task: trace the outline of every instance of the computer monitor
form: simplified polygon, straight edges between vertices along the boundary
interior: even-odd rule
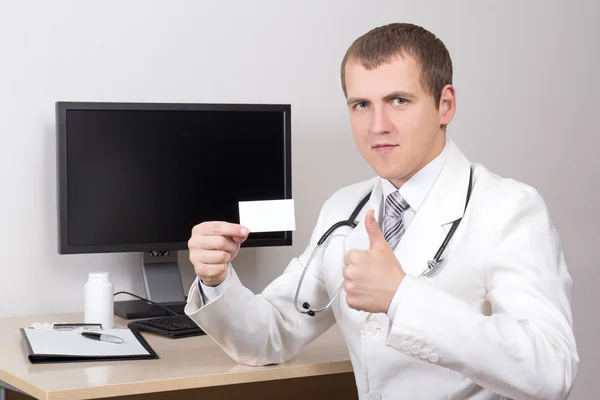
[[[58,249],[60,254],[120,252],[140,252],[147,298],[181,313],[185,304],[185,297],[177,263],[177,251],[187,249],[192,227],[202,222],[215,220],[239,223],[239,201],[291,199],[291,106],[286,104],[194,104],[148,103],[56,102],[57,137]],[[127,319],[163,315],[163,311],[142,301],[116,301],[115,312]],[[292,232],[251,233],[242,247],[292,245]]]

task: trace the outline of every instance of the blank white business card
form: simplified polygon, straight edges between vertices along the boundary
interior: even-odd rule
[[[294,199],[287,199],[285,200],[247,201],[239,202],[240,225],[244,226],[252,232],[266,232],[291,231],[295,231],[295,220]]]

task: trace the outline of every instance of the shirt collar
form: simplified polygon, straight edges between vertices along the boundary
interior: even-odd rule
[[[414,175],[398,189],[387,179],[380,178],[384,202],[388,195],[397,190],[404,199],[415,212],[417,212],[425,200],[430,190],[438,176],[442,168],[447,157],[448,149],[448,138],[443,150],[437,157],[425,166]]]

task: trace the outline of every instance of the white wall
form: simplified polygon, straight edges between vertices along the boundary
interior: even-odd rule
[[[600,366],[600,347],[596,341],[600,320],[598,244],[600,220],[595,208],[600,191],[598,151],[600,118],[598,107],[600,59],[598,49],[600,5],[597,1],[387,1],[152,1],[0,1],[0,85],[1,183],[0,317],[83,310],[83,285],[89,270],[108,269],[116,288],[143,294],[137,254],[57,256],[56,248],[56,215],[54,102],[60,100],[87,101],[292,103],[293,165],[293,191],[298,212],[294,247],[244,250],[236,268],[250,288],[260,291],[305,245],[322,202],[338,187],[372,176],[354,148],[339,80],[339,63],[349,43],[368,29],[395,20],[421,24],[438,34],[447,44],[454,61],[459,111],[448,132],[473,161],[482,162],[501,175],[513,177],[537,187],[545,198],[561,235],[574,281],[573,310],[581,360],[580,374],[572,399],[597,398],[594,377]],[[186,289],[194,275],[185,253],[181,255]]]

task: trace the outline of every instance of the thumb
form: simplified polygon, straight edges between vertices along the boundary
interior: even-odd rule
[[[365,227],[367,231],[369,237],[370,245],[370,249],[380,249],[384,248],[388,245],[380,228],[378,223],[374,217],[374,210],[370,209],[367,213],[365,219]]]
[[[238,236],[231,236],[231,238],[236,244],[240,245],[247,240],[248,237],[250,232],[248,228],[242,227],[240,230],[240,235]]]

